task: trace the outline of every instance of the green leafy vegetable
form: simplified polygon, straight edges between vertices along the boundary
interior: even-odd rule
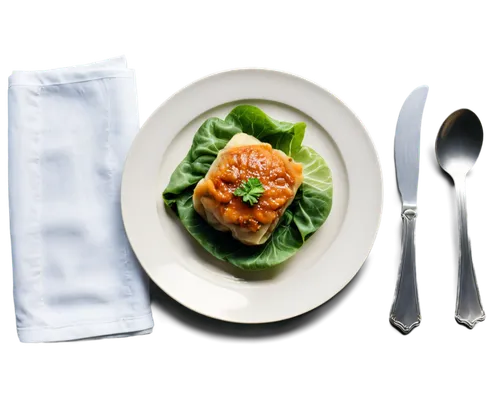
[[[173,173],[163,196],[166,205],[173,208],[188,231],[206,250],[219,259],[227,261],[240,268],[250,270],[259,270],[272,267],[283,262],[296,253],[303,244],[325,221],[331,211],[333,191],[331,172],[323,158],[311,148],[302,145],[306,126],[304,122],[294,123],[276,121],[255,106],[241,105],[233,109],[224,120],[217,118],[210,118],[200,127],[194,137],[190,151]],[[268,241],[260,246],[247,246],[232,238],[229,233],[215,230],[194,210],[192,198],[194,188],[198,181],[205,176],[220,150],[224,148],[234,134],[244,132],[270,144],[303,164],[304,181],[291,205],[286,211]]]
[[[256,204],[259,198],[265,191],[264,187],[258,178],[249,178],[246,182],[242,183],[241,186],[236,189],[233,193],[235,196],[242,197],[243,202],[247,203],[252,206]]]

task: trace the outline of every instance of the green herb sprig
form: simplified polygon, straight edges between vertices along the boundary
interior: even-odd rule
[[[242,197],[242,201],[252,206],[257,203],[259,198],[265,191],[264,187],[258,178],[251,178],[244,182],[232,193],[236,196]]]

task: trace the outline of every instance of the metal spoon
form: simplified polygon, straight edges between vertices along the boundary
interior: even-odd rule
[[[454,182],[456,190],[458,208],[460,249],[459,260],[459,272],[455,318],[457,322],[466,326],[471,329],[479,322],[485,320],[485,314],[482,307],[472,260],[470,243],[467,226],[466,195],[466,177],[479,156],[483,140],[483,130],[479,118],[471,111],[467,109],[460,109],[451,114],[442,125],[437,136],[435,149],[438,162],[443,170],[449,174]]]

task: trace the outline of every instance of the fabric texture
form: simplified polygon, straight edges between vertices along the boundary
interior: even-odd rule
[[[148,280],[130,248],[121,218],[120,191],[123,164],[130,145],[139,128],[135,79],[134,71],[127,69],[125,57],[84,66],[32,72],[13,72],[9,79],[8,97],[9,115],[9,195],[16,322],[19,338],[23,342],[45,342],[75,340],[93,337],[138,335],[151,332],[153,325],[150,304]]]

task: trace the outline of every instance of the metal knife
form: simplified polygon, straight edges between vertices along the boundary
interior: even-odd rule
[[[414,90],[405,101],[400,112],[396,128],[395,143],[395,162],[398,188],[401,196],[402,206],[403,233],[402,238],[402,253],[394,299],[390,316],[390,321],[392,325],[406,335],[420,324],[421,317],[418,296],[415,260],[415,227],[417,215],[417,196],[419,169],[420,139],[421,120],[428,92],[428,86],[421,86]]]

